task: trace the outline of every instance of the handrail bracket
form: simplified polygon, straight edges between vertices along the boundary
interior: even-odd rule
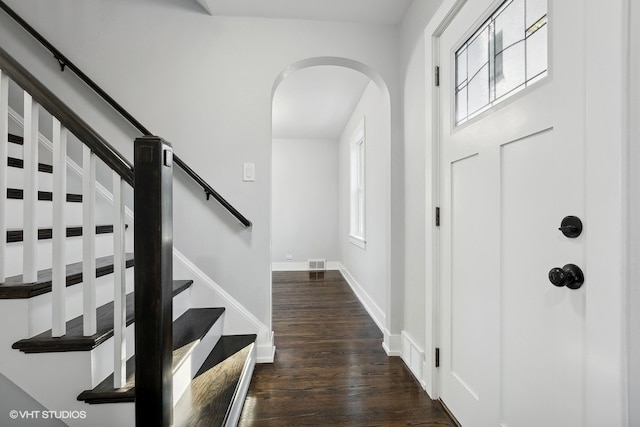
[[[67,64],[64,60],[59,57],[54,55],[54,57],[58,62],[62,73],[63,72],[64,72],[67,65]]]

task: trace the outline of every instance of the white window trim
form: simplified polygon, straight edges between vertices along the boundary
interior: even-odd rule
[[[365,119],[364,116],[352,134],[350,140],[350,192],[349,219],[350,223],[349,230],[349,242],[363,249],[366,249],[366,148],[365,125]]]

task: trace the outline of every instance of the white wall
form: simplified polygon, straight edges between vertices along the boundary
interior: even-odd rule
[[[390,134],[388,112],[383,94],[372,81],[367,87],[340,137],[339,158],[340,165],[339,204],[339,240],[342,263],[348,273],[348,278],[355,282],[360,298],[386,335],[390,334],[386,321],[388,306],[387,283],[389,271],[388,262],[388,226],[389,204],[386,192],[389,168]],[[365,144],[366,154],[365,169],[366,177],[365,208],[366,250],[350,242],[349,238],[350,180],[350,142],[355,129],[365,117]],[[402,286],[394,286],[393,292],[401,292]]]
[[[311,58],[333,56],[358,61],[376,72],[386,84],[391,95],[391,133],[399,144],[400,130],[397,47],[397,31],[395,27],[307,21],[214,17],[206,15],[196,3],[159,0],[80,2],[69,0],[7,0],[10,5],[153,132],[172,142],[176,153],[254,223],[251,229],[242,228],[213,202],[205,202],[203,193],[178,171],[174,191],[175,205],[174,216],[175,246],[265,324],[271,325],[270,253],[271,235],[271,105],[274,80],[291,64]],[[116,115],[77,81],[69,72],[61,74],[57,63],[8,18],[0,13],[0,39],[3,47],[67,102],[130,159],[135,131],[117,119]],[[257,179],[254,183],[242,183],[242,162],[255,162]],[[402,224],[402,217],[392,218],[391,223]],[[401,192],[391,196],[402,200]],[[395,170],[394,181],[402,171]]]
[[[337,140],[315,139],[274,139],[272,149],[272,262],[277,264],[278,269],[285,269],[295,263],[306,263],[309,258],[321,258],[335,262],[339,261],[338,236],[338,144]],[[285,255],[293,255],[292,261],[288,261]]]

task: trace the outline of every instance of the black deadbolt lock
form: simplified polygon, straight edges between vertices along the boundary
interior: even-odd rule
[[[568,264],[561,268],[554,268],[549,271],[549,279],[552,284],[558,287],[566,286],[571,289],[579,289],[584,282],[584,276],[582,270],[577,266],[573,264]]]
[[[566,237],[571,238],[575,238],[581,235],[583,229],[583,225],[581,221],[578,217],[574,216],[566,216],[562,221],[559,229]]]

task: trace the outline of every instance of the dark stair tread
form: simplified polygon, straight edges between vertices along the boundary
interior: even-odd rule
[[[231,335],[223,336],[203,363],[196,375],[197,377],[232,356],[244,348],[255,342],[257,336],[254,334],[248,334],[246,335]]]
[[[13,199],[20,200],[24,199],[24,191],[21,189],[7,188],[7,199]],[[53,201],[53,193],[46,191],[38,191],[38,201]],[[79,203],[82,202],[82,194],[68,193],[66,196],[66,201],[69,202]]]
[[[46,331],[32,338],[20,340],[12,345],[12,348],[20,350],[26,353],[60,352],[75,351],[89,351],[96,347],[106,340],[113,336],[113,315],[114,305],[112,301],[97,309],[97,333],[91,336],[83,336],[83,315],[79,316],[71,320],[67,321],[67,332],[65,336],[53,338],[51,335],[51,330]],[[129,293],[126,298],[126,324],[129,325],[134,322],[134,293]],[[173,292],[174,296],[183,291],[193,283],[189,280],[185,281],[173,281]]]
[[[52,269],[46,269],[38,272],[37,281],[33,283],[24,283],[22,275],[8,277],[3,284],[0,284],[0,299],[16,299],[29,298],[46,293],[51,292],[52,280]],[[71,286],[82,282],[82,262],[77,262],[66,266],[67,286]],[[96,259],[96,277],[100,277],[109,274],[113,273],[113,256],[107,256]],[[127,268],[134,266],[133,254],[128,253],[126,257],[126,264]]]
[[[6,230],[7,243],[23,242],[23,230],[21,229]],[[53,228],[38,228],[38,240],[43,240],[52,239],[53,233]],[[82,226],[66,227],[66,238],[82,236]],[[106,234],[113,233],[113,225],[96,225],[96,234]]]
[[[233,402],[236,398],[241,378],[249,359],[256,337],[255,335],[240,335],[238,336],[223,336],[192,381],[190,387],[176,405],[174,419],[176,427],[213,427],[225,425]]]
[[[21,159],[12,157],[8,157],[7,164],[10,167],[16,168],[20,168],[20,169],[24,168],[24,161]],[[53,166],[48,164],[38,163],[38,170],[39,172],[48,173],[53,173]]]
[[[12,134],[8,134],[8,142],[13,143],[20,145],[23,145],[24,143],[24,138],[21,136],[16,135]]]
[[[193,308],[188,310],[173,323],[173,373],[177,370],[199,342],[216,322],[224,312],[224,308]],[[135,355],[127,360],[127,368],[126,384],[123,388],[113,389],[113,373],[93,389],[82,392],[77,399],[92,404],[106,403],[129,402],[135,401]]]

